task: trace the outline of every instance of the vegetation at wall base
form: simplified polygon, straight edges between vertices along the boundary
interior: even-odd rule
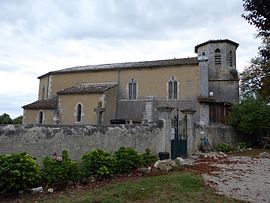
[[[233,149],[229,144],[225,143],[220,143],[219,145],[218,143],[216,147],[215,147],[217,151],[222,152],[231,152]]]
[[[143,165],[145,166],[149,166],[153,164],[158,160],[160,159],[153,153],[152,153],[150,149],[146,149],[144,153],[142,153]]]
[[[143,160],[142,155],[141,155],[136,151],[132,148],[128,147],[120,147],[114,154],[114,155],[116,162],[116,172],[123,173],[129,173],[133,170],[142,166],[143,166]]]
[[[144,166],[153,165],[157,158],[149,149],[146,149],[145,153],[140,154],[132,148],[126,147],[121,147],[114,155],[99,149],[94,149],[82,156],[82,160],[81,167],[79,167],[76,161],[70,159],[66,150],[62,151],[61,155],[54,154],[53,156],[47,156],[43,158],[41,171],[40,167],[32,157],[25,153],[16,153],[9,155],[0,155],[0,194],[11,192],[17,192],[21,190],[30,189],[33,187],[42,185],[46,187],[51,187],[55,190],[62,190],[71,183],[84,183],[88,184],[87,180],[99,181],[111,177],[116,173],[130,173],[135,170],[144,165]]]
[[[0,155],[0,194],[2,194],[12,192],[18,192],[21,190],[23,190],[37,186],[40,180],[40,168],[38,164],[36,162],[34,158],[24,152],[20,153],[15,153],[10,155],[8,154],[4,155]]]
[[[116,164],[115,158],[109,153],[99,149],[94,149],[82,156],[82,168],[84,177],[90,177],[92,176],[96,178],[94,179],[102,179],[107,178],[112,176],[114,172],[115,162]]]
[[[41,174],[43,182],[48,184],[50,186],[60,190],[67,186],[69,182],[75,182],[79,180],[80,174],[76,161],[71,160],[68,156],[68,153],[65,149],[60,156],[56,156],[52,157],[46,156],[43,160],[43,167],[41,171]]]

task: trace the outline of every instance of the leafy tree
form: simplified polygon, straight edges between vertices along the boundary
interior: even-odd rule
[[[13,120],[13,124],[22,124],[23,118],[23,116],[19,116],[14,119]]]
[[[250,96],[261,97],[269,101],[270,101],[270,40],[270,0],[243,0],[243,4],[245,12],[242,16],[251,24],[255,26],[258,30],[258,36],[262,38],[262,45],[259,47],[259,51],[257,56],[251,60],[250,66],[244,69],[244,70],[240,75],[241,82],[240,83],[241,93],[245,96]]]
[[[1,115],[0,118],[0,124],[12,124],[13,122],[9,115],[5,113]]]
[[[259,35],[267,37],[270,36],[270,1],[268,0],[243,0],[243,6],[246,13],[242,14],[242,15],[248,22],[256,27],[259,31]]]
[[[229,123],[238,130],[245,133],[259,135],[264,135],[270,132],[270,106],[267,105],[266,102],[260,99],[248,98],[243,101],[239,104],[233,106],[229,118]]]

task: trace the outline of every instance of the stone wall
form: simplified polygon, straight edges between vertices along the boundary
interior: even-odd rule
[[[207,125],[203,126],[198,124],[195,124],[194,131],[194,137],[193,142],[194,140],[193,148],[193,152],[196,151],[200,150],[200,146],[202,142],[202,139],[206,136],[208,137],[210,145],[211,145],[214,149],[217,144],[224,143],[231,144],[229,145],[235,146],[241,142],[245,141],[247,142],[249,141],[249,137],[236,131],[233,127],[224,125]]]
[[[24,151],[35,157],[40,161],[43,156],[48,155],[52,155],[54,152],[59,153],[64,149],[68,150],[72,159],[79,160],[82,155],[95,147],[111,152],[115,151],[122,146],[131,147],[142,153],[147,147],[154,152],[157,153],[166,149],[164,140],[166,140],[162,125],[152,124],[154,125],[116,125],[96,127],[97,126],[48,126],[26,125],[0,125],[0,154]]]

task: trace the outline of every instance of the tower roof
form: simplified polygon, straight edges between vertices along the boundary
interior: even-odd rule
[[[239,44],[235,42],[228,39],[220,39],[218,40],[209,40],[203,43],[196,45],[194,49],[195,53],[197,53],[199,47],[203,46],[210,43],[228,43],[236,46],[236,49],[239,45]]]

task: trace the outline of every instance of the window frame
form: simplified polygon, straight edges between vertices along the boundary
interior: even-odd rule
[[[222,64],[221,51],[218,47],[217,49],[216,47],[214,57],[214,61],[215,65],[221,65]]]
[[[178,84],[179,84],[175,77],[173,75],[168,82],[168,99],[178,99]]]
[[[138,87],[137,82],[133,77],[128,83],[128,98],[129,100],[133,100],[137,99],[137,89]]]

